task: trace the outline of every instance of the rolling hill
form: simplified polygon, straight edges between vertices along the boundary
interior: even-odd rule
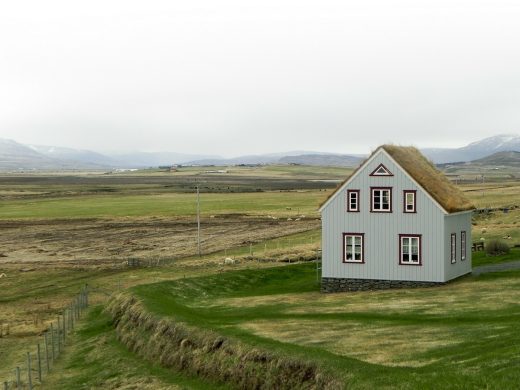
[[[489,166],[505,166],[520,167],[520,152],[516,151],[508,151],[506,152],[498,152],[486,157],[472,161],[472,164],[477,164]]]

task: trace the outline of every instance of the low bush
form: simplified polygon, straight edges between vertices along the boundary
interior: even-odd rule
[[[490,241],[486,243],[485,248],[487,255],[492,256],[496,256],[503,255],[509,253],[510,249],[509,245],[501,240],[496,239]]]

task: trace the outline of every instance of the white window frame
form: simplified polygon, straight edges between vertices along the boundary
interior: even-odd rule
[[[372,187],[371,190],[371,212],[390,213],[392,212],[392,188],[390,187]],[[383,202],[384,197],[383,193],[388,191],[388,209],[382,207],[384,203]],[[378,208],[375,207],[375,197],[376,199],[375,192],[379,192],[380,203],[380,207]]]
[[[406,213],[416,213],[416,191],[410,190],[404,190],[404,208],[403,212]],[[412,208],[410,209],[407,207],[410,205],[408,201],[408,195],[412,195],[412,200],[411,204]]]
[[[365,263],[364,254],[364,233],[343,233],[343,263]],[[348,260],[349,251],[348,250],[349,242],[352,249],[351,256]],[[358,237],[360,239],[359,245],[355,242]],[[359,259],[356,259],[356,255],[360,254],[359,255]],[[359,246],[359,252],[355,251]]]
[[[456,233],[452,233],[450,237],[450,256],[451,262],[452,264],[456,263]]]
[[[422,265],[422,236],[415,234],[400,234],[399,237],[399,265]],[[411,259],[412,254],[413,243],[416,239],[417,253],[417,259]],[[405,248],[408,249],[407,253],[409,259],[405,260]]]
[[[467,260],[466,259],[466,237],[466,231],[461,231],[461,261]]]
[[[359,212],[360,190],[347,190],[347,211],[350,212]],[[352,207],[352,200],[351,196],[355,194],[355,208]]]

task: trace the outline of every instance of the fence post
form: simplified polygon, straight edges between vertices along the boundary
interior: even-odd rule
[[[56,334],[57,338],[57,347],[58,357],[61,353],[61,334],[60,336],[61,330],[60,322],[60,318],[58,315],[57,320]]]
[[[72,331],[74,328],[74,322],[73,309],[72,304],[69,308],[69,314],[71,326]]]
[[[65,343],[66,335],[66,310],[64,310],[63,313],[63,321],[62,325],[63,331],[63,343]]]
[[[38,367],[38,379],[41,384],[42,381],[42,373],[41,360],[41,356],[40,343],[37,344],[37,349]]]
[[[48,344],[48,333],[47,331],[44,335],[45,351],[46,359],[46,363],[47,373],[51,372],[50,371],[49,357]]]
[[[50,328],[51,336],[51,341],[52,357],[52,361],[54,364],[55,358],[55,347],[54,336],[54,332],[53,323],[51,322]]]
[[[29,390],[32,390],[32,374],[31,361],[31,357],[30,352],[27,352],[27,358],[28,382]]]
[[[55,360],[61,353],[62,349],[65,345],[68,330],[70,332],[74,329],[75,319],[79,320],[80,316],[89,305],[88,296],[89,295],[88,284],[85,284],[85,287],[81,289],[79,295],[75,297],[71,304],[63,309],[63,314],[57,316],[57,325],[51,322],[49,328],[43,333],[44,343],[42,347],[41,341],[37,343],[36,360],[37,366],[33,369],[33,362],[31,352],[26,352],[27,362],[27,385],[29,390],[33,390],[33,370],[37,372],[37,381],[41,384],[43,380],[43,374],[42,359],[45,358],[45,364],[46,372],[50,374],[51,361],[53,365]],[[15,382],[7,381],[2,382],[4,390],[9,390],[15,383],[18,390],[26,387],[22,384],[20,366],[15,367]],[[0,324],[0,338],[4,333],[4,325]],[[7,326],[6,336],[9,334],[9,323]],[[45,351],[41,350],[44,345]]]

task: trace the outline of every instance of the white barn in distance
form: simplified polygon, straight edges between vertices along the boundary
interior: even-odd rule
[[[320,207],[322,218],[322,292],[331,292],[406,287],[431,286],[443,283],[471,272],[471,218],[474,207],[468,199],[414,147],[384,145],[377,148],[371,155]]]

